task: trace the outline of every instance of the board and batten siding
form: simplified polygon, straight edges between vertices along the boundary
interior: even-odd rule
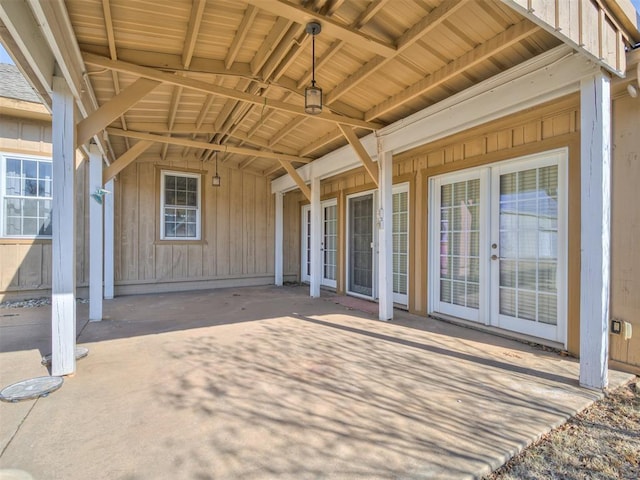
[[[144,158],[125,169],[119,174],[115,194],[115,282],[116,294],[126,294],[266,284],[274,283],[274,197],[270,192],[269,179],[233,169],[218,167],[223,184],[219,187],[211,187],[214,165],[197,161],[177,162],[161,162],[153,158]],[[199,173],[201,177],[201,241],[186,241],[160,240],[160,175],[163,170],[188,173]]]
[[[22,239],[0,238],[0,301],[46,296],[50,295],[52,262],[51,239]],[[51,121],[27,119],[4,115],[0,115],[0,151],[20,155],[30,155],[52,157],[51,133]],[[88,181],[88,167],[79,155],[77,159],[76,220],[76,238],[77,252],[76,279],[79,295],[86,295],[85,288],[88,284],[88,264],[89,260],[88,243],[88,207],[89,197],[86,192]]]
[[[612,366],[631,371],[640,375],[640,294],[640,207],[637,194],[640,181],[640,139],[638,125],[640,125],[640,98],[631,98],[625,89],[622,95],[614,97],[612,113],[613,121],[613,159],[612,163],[611,274],[610,318],[630,323],[634,334],[626,341],[621,334],[610,334],[610,355]]]

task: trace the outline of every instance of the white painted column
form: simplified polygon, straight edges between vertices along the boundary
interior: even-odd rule
[[[75,373],[76,315],[75,292],[76,288],[75,211],[75,138],[74,99],[64,79],[54,75],[53,80],[52,105],[53,115],[52,124],[53,128],[52,137],[53,149],[52,174],[53,180],[52,195],[53,199],[52,218],[52,375],[57,376]]]
[[[275,192],[275,243],[274,241],[275,254],[274,268],[275,272],[275,286],[283,286],[283,208],[283,198],[284,196],[282,192]]]
[[[611,161],[611,112],[610,79],[605,73],[601,72],[581,81],[581,268],[580,291],[580,385],[588,388],[601,389],[608,387],[609,300],[610,268],[610,216],[611,198],[610,183]]]
[[[378,226],[378,278],[379,320],[391,320],[393,316],[393,240],[392,234],[393,228],[393,195],[392,191],[393,185],[392,178],[393,174],[392,165],[393,158],[391,152],[382,152],[379,148],[378,155],[379,179],[379,200],[377,220]]]
[[[115,192],[115,181],[112,179],[105,184],[105,188],[108,192],[104,198],[104,276],[104,299],[114,299],[114,242],[115,238],[114,233],[114,214]]]
[[[311,215],[310,248],[310,262],[311,266],[310,287],[310,297],[320,297],[321,272],[322,268],[321,242],[322,230],[322,223],[320,185],[320,178],[312,175],[311,184]]]
[[[102,320],[103,314],[103,205],[95,198],[90,195],[95,193],[102,188],[102,155],[97,145],[91,143],[90,147],[89,164],[89,192],[90,196],[89,205],[89,239],[90,243],[89,266],[89,321],[98,321]]]

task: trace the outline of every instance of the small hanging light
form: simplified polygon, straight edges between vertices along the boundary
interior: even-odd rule
[[[316,85],[315,76],[315,36],[321,32],[321,25],[317,22],[309,22],[306,27],[306,33],[312,36],[312,78],[311,85],[305,89],[305,112],[309,114],[314,115],[321,113],[322,109],[322,89]]]
[[[218,153],[219,152],[215,151],[215,174],[212,178],[212,186],[215,187],[220,187],[221,185],[221,178],[218,174]]]

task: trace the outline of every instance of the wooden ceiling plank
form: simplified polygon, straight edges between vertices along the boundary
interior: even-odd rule
[[[282,165],[279,162],[277,165],[267,170],[264,170],[262,173],[263,176],[268,177],[283,169]]]
[[[77,146],[82,145],[134,105],[151,91],[158,86],[160,82],[144,78],[140,78],[132,84],[77,124],[76,138]]]
[[[162,82],[217,95],[280,110],[297,115],[305,115],[301,106],[289,104],[281,101],[274,100],[224,87],[186,77],[172,75],[155,69],[132,64],[119,60],[115,61],[101,56],[84,52],[83,56],[85,63],[92,65],[128,73],[135,75]],[[334,123],[341,123],[376,131],[381,125],[377,123],[364,121],[327,112],[323,112],[313,116],[313,118]]]
[[[197,149],[201,149],[217,151],[225,153],[233,153],[241,155],[255,156],[262,158],[276,159],[290,162],[309,163],[312,159],[275,152],[243,148],[226,145],[221,145],[198,141],[183,138],[159,135],[129,130],[125,130],[113,128],[107,128],[108,133],[118,136],[128,137],[141,140],[148,140],[160,143],[167,143],[184,146],[190,146]]]
[[[277,132],[270,137],[269,144],[271,148],[275,145],[294,129],[298,127],[303,124],[306,118],[304,117],[295,117]]]
[[[298,186],[308,201],[311,201],[311,192],[309,187],[300,176],[294,167],[289,163],[279,159],[281,167],[284,168]]]
[[[258,158],[254,156],[255,157],[249,157],[238,164],[238,168],[241,170],[246,168]]]
[[[275,15],[288,18],[290,20],[305,26],[310,20],[318,20],[322,25],[322,30],[326,35],[343,40],[357,48],[365,50],[386,57],[395,55],[395,46],[384,42],[344,25],[326,16],[321,15],[314,11],[295,4],[287,0],[248,0],[248,2],[258,7]]]
[[[377,187],[379,185],[378,176],[378,165],[372,160],[352,128],[349,126],[339,124],[338,126],[349,143],[354,150],[356,154],[360,159],[369,175]]]
[[[397,41],[397,56],[431,31],[460,9],[468,0],[446,0],[406,31]],[[395,57],[377,57],[367,63],[357,71],[342,82],[327,95],[326,103],[331,104],[371,75],[389,63]]]
[[[122,155],[108,166],[107,168],[103,170],[103,184],[105,184],[135,160],[151,146],[155,142],[148,140],[143,140],[138,142],[129,149]]]
[[[448,80],[529,36],[541,28],[525,20],[524,20],[452,61],[434,73],[412,85],[403,91],[391,97],[369,110],[365,115],[365,120],[373,120],[388,112],[442,84]]]
[[[257,14],[258,10],[255,5],[249,5],[235,35],[224,62],[225,69],[229,69],[234,63],[241,46],[242,46],[246,37]]]
[[[319,138],[304,148],[299,152],[300,155],[305,157],[327,145],[332,142],[344,136],[339,129],[336,129]],[[303,154],[302,152],[307,152]]]
[[[265,81],[271,78],[275,79],[274,71],[278,70],[280,77],[284,72],[286,66],[290,65],[299,53],[302,43],[308,36],[301,25],[296,24],[292,24],[285,35],[264,64],[261,71],[261,78]],[[281,62],[286,58],[289,60],[281,67]]]

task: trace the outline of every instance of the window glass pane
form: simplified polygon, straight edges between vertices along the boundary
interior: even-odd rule
[[[179,177],[175,177],[176,179],[176,190],[181,191],[186,191],[187,178],[181,176]]]
[[[23,160],[23,177],[31,179],[37,179],[37,174],[38,162],[33,160]]]

